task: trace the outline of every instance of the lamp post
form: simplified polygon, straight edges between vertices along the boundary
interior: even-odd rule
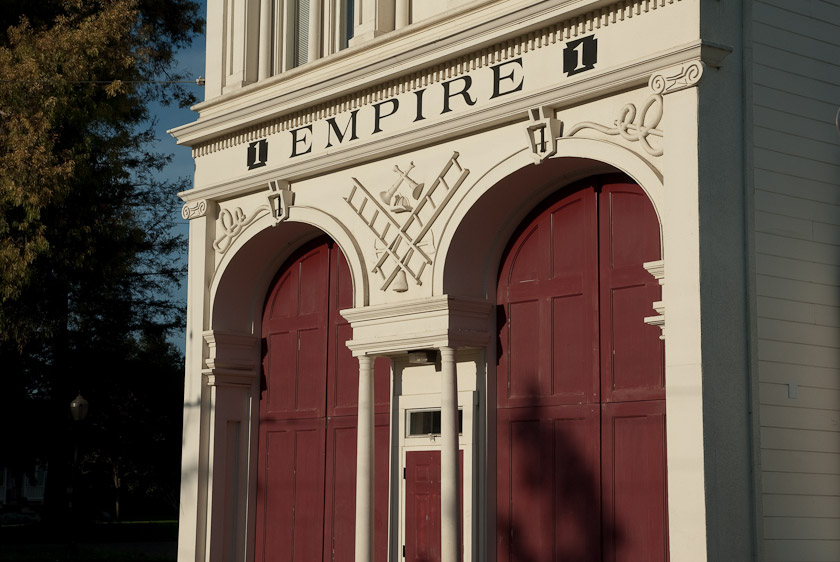
[[[81,394],[79,393],[76,398],[71,401],[70,406],[71,415],[76,422],[83,420],[87,416],[88,408],[89,404],[87,400],[83,398]]]
[[[77,424],[85,419],[88,412],[89,402],[79,393],[76,398],[71,401],[70,406],[70,412],[74,422],[74,446],[73,471],[71,479],[69,508],[70,506],[71,518],[73,515],[73,503],[75,492],[75,487],[78,469],[78,446],[79,438]]]
[[[74,449],[71,483],[69,490],[69,508],[71,520],[75,529],[72,531],[69,556],[75,559],[77,546],[76,543],[76,532],[78,523],[74,504],[76,483],[77,485],[79,437],[78,423],[85,419],[88,413],[89,403],[80,393],[70,402],[70,412],[73,419]]]

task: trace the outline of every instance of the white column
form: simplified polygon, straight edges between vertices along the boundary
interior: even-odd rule
[[[457,381],[455,363],[455,349],[448,347],[440,347],[442,371],[441,391],[441,562],[459,562],[461,553],[460,520],[460,485],[458,455],[459,446],[458,423]]]
[[[374,515],[374,410],[373,359],[369,356],[359,356],[359,385],[357,439],[356,496],[355,562],[373,562]]]
[[[258,80],[262,80],[271,76],[272,72],[271,65],[272,39],[272,0],[261,0],[259,16],[260,21],[259,30],[259,57]]]
[[[320,58],[321,48],[321,38],[322,0],[310,0],[309,17],[308,52],[307,62],[311,62]]]
[[[395,29],[399,29],[408,25],[409,25],[410,21],[409,0],[396,0],[395,13]]]

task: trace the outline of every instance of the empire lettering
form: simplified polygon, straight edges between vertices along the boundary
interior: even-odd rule
[[[436,109],[428,107],[427,100],[430,96],[430,86],[413,92],[413,98],[390,98],[353,111],[346,117],[329,117],[322,122],[326,125],[326,138],[322,146],[326,149],[359,139],[359,133],[372,135],[383,132],[389,121],[396,119],[407,109],[415,122],[426,120],[430,109],[433,113]],[[474,106],[480,101],[475,89],[472,76],[466,74],[443,82],[437,86],[440,105],[436,111],[440,115]],[[522,58],[516,58],[488,67],[492,77],[490,96],[485,99],[496,99],[523,90],[525,77]],[[319,127],[317,123],[290,130],[290,159],[311,153],[321,133],[315,134]],[[363,128],[365,122],[372,126],[366,133]],[[400,104],[408,100],[408,109]],[[367,118],[362,117],[367,112]]]
[[[353,109],[349,113],[334,116],[286,131],[289,140],[271,141],[287,147],[290,159],[341,146],[387,131],[408,130],[412,124],[434,117],[466,110],[485,102],[498,100],[525,90],[525,64],[522,56],[453,76],[435,84],[424,84],[423,87]],[[563,43],[563,49],[555,59],[557,72],[570,76],[593,70],[598,62],[598,42],[594,34]],[[268,144],[264,139],[249,144],[247,158],[248,170],[268,165]],[[540,131],[540,138],[534,141],[542,152],[546,151],[545,131]]]

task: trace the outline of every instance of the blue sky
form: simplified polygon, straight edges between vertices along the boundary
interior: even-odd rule
[[[159,152],[173,155],[172,161],[159,173],[164,179],[189,178],[191,186],[194,169],[190,148],[177,145],[175,139],[166,133],[167,130],[197,120],[197,114],[189,109],[184,109],[172,106],[166,107],[155,104],[150,108],[156,120],[155,129],[156,140],[155,149]],[[205,38],[203,34],[195,39],[190,49],[182,51],[178,54],[178,69],[194,79],[205,75]],[[187,221],[183,220],[178,212],[173,215],[172,220],[173,228],[186,235],[188,229]],[[184,350],[185,334],[183,330],[173,336],[171,340],[179,349]],[[175,296],[186,303],[186,274]],[[204,99],[203,87],[197,86],[186,86],[194,92],[200,102]],[[201,14],[206,17],[206,2],[202,1]],[[177,199],[177,193],[172,193],[172,198]],[[182,257],[185,263],[187,258],[186,253]]]

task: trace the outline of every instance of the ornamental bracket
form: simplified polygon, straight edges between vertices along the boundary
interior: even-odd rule
[[[275,225],[288,219],[290,209],[294,203],[294,194],[290,187],[290,182],[285,180],[273,180],[268,183],[269,191],[267,195],[269,209],[275,221]]]
[[[540,164],[546,159],[556,154],[557,150],[557,138],[562,135],[563,122],[554,117],[554,110],[547,106],[540,106],[528,110],[529,121],[526,126],[526,130],[529,145],[535,164]]]

